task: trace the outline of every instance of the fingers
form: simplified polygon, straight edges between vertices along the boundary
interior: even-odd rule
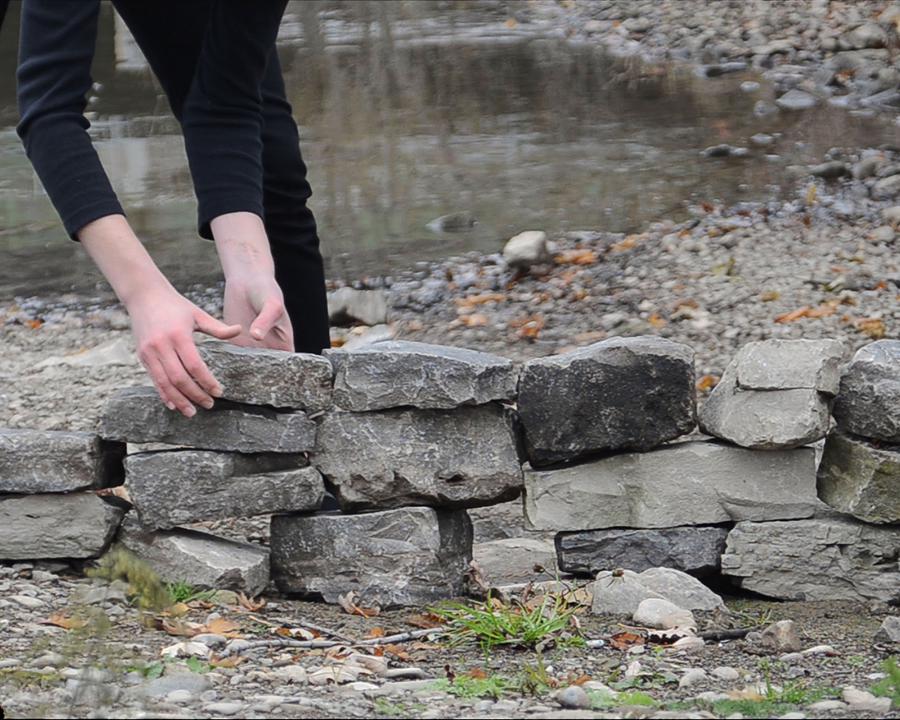
[[[189,375],[211,398],[222,397],[223,389],[215,378],[200,355],[192,338],[188,338],[175,345],[175,350],[182,365]]]
[[[140,355],[143,365],[147,370],[162,401],[172,411],[178,410],[190,418],[196,411],[190,402],[173,384],[169,379],[167,371],[154,351],[142,351]]]
[[[199,331],[221,340],[229,340],[241,334],[242,330],[240,324],[232,325],[227,325],[198,308],[194,314],[195,329]]]
[[[207,409],[212,408],[214,402],[212,397],[205,391],[201,387],[187,371],[182,361],[174,347],[170,346],[158,355],[167,376],[166,381],[180,394],[183,399],[175,402],[177,409],[188,417],[193,417],[196,413],[196,409],[192,403],[199,405]]]
[[[265,302],[257,317],[250,326],[250,334],[255,340],[262,341],[282,318],[285,314],[284,304],[276,298],[270,297]]]

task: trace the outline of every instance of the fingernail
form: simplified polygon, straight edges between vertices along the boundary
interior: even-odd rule
[[[223,388],[219,385],[217,385],[212,388],[211,394],[215,397],[222,397],[223,393]]]
[[[169,410],[173,411],[176,410],[176,407],[174,403],[172,402],[167,402],[166,404]]]
[[[185,410],[185,414],[190,418],[195,416],[197,411],[195,410],[197,409],[192,406],[188,406]]]
[[[205,409],[209,410],[213,408],[214,404],[213,400],[210,399],[203,402],[202,404]]]

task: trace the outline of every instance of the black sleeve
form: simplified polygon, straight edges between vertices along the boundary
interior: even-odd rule
[[[17,75],[20,118],[17,131],[23,142],[27,154],[70,235],[75,239],[78,231],[91,221],[110,214],[124,214],[87,132],[90,125],[84,114],[87,93],[91,86],[90,71],[96,40],[100,0],[81,0],[74,2],[55,0],[25,0],[22,5],[19,67]]]

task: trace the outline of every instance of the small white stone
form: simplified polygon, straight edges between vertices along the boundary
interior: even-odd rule
[[[857,689],[853,687],[846,687],[842,693],[842,698],[853,710],[883,714],[889,712],[892,703],[890,698],[884,697],[876,697],[871,693]]]
[[[25,595],[14,595],[7,598],[9,600],[27,609],[37,609],[42,607],[46,604],[39,599]]]
[[[722,667],[717,667],[712,670],[712,675],[717,678],[726,681],[734,681],[740,679],[740,673],[735,668],[727,666],[720,666]]]
[[[695,668],[685,671],[685,672],[679,681],[679,687],[682,688],[689,687],[699,682],[701,682],[707,678],[707,674],[705,670],[701,668]]]

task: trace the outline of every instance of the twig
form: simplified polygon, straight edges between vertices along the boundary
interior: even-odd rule
[[[357,641],[332,629],[302,619],[296,618],[289,619],[285,618],[272,618],[275,622],[270,621],[259,617],[251,613],[247,614],[254,620],[270,627],[299,627],[314,631],[326,636],[332,637],[345,643],[355,644]]]
[[[328,640],[319,640],[303,641],[286,638],[277,638],[254,641],[249,641],[237,650],[226,648],[219,656],[223,658],[236,654],[241,654],[256,649],[270,647],[287,647],[301,649],[326,649],[346,645],[353,647],[371,647],[380,645],[401,643],[432,635],[439,635],[448,631],[444,628],[425,629],[406,632],[388,636],[360,641],[345,642]]]
[[[714,630],[702,632],[697,635],[704,640],[711,640],[713,641],[731,639],[742,639],[753,630],[751,629],[725,629],[721,630]]]

